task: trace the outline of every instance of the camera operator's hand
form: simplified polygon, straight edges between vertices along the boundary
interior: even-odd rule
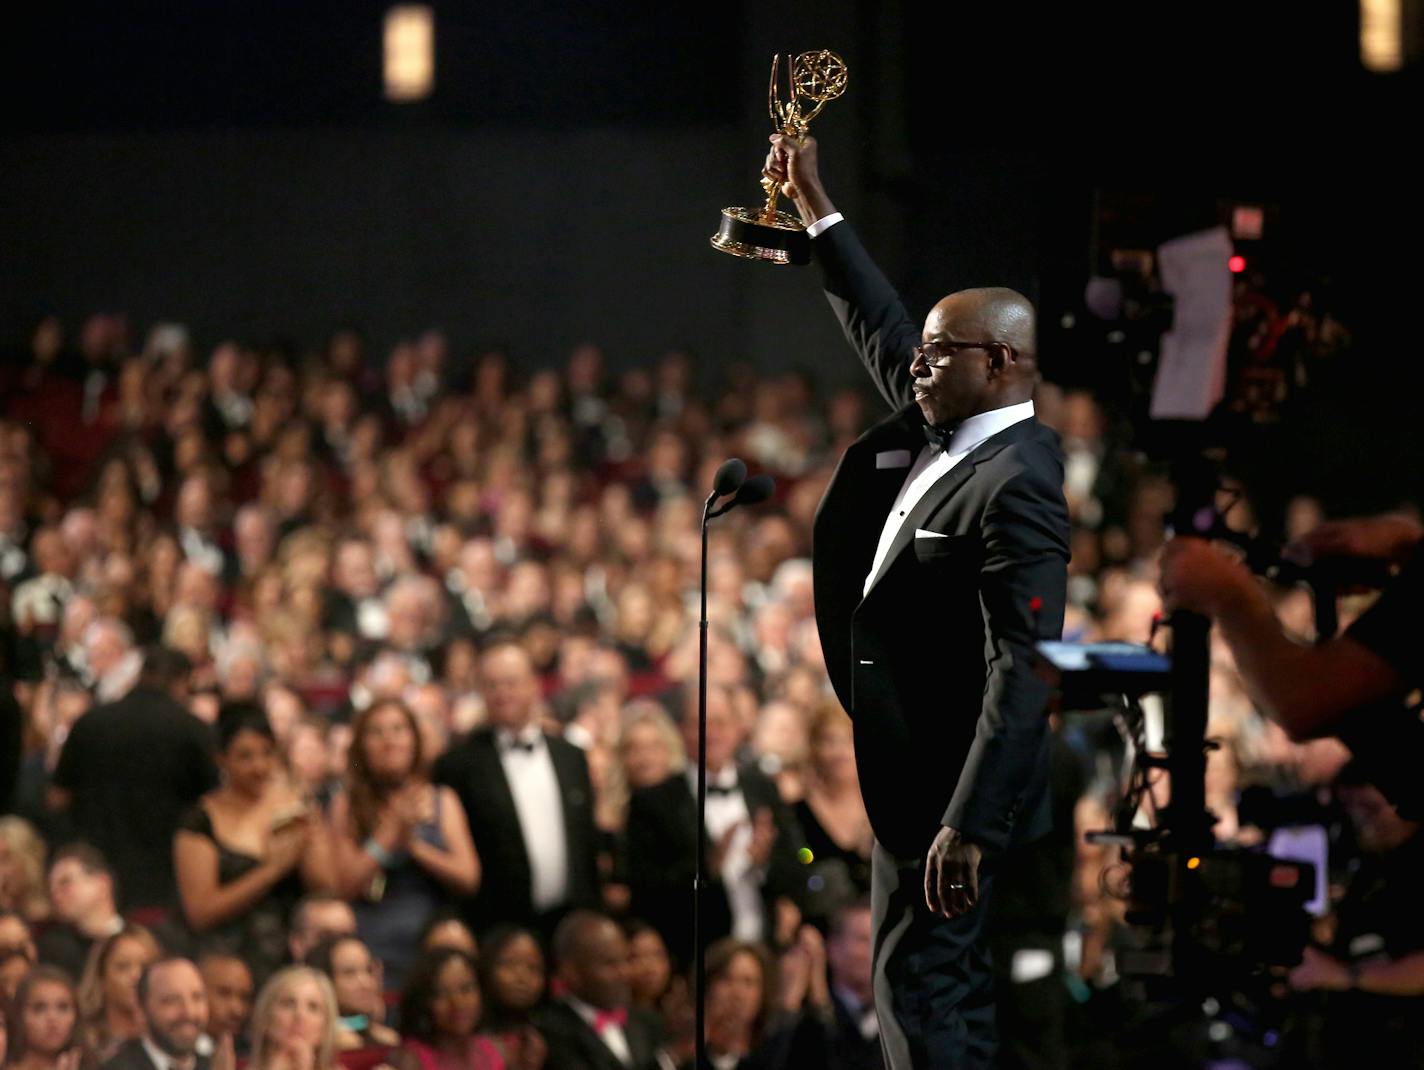
[[[1203,539],[1192,537],[1177,537],[1169,541],[1163,550],[1160,565],[1159,587],[1168,609],[1182,609],[1210,616],[1218,616],[1228,604],[1254,589],[1255,581],[1241,561],[1226,551]]]
[[[778,133],[770,136],[772,146],[763,169],[763,174],[781,183],[781,193],[795,203],[804,223],[808,225],[836,211],[820,181],[818,170],[818,143],[809,135],[799,139]]]
[[[1282,556],[1299,564],[1307,566],[1319,561],[1335,558],[1362,558],[1395,562],[1403,562],[1424,537],[1424,529],[1415,519],[1399,514],[1387,514],[1381,516],[1324,522],[1286,547]]]
[[[1351,974],[1345,963],[1324,952],[1312,947],[1307,947],[1300,965],[1291,970],[1289,980],[1291,987],[1297,991],[1326,990],[1341,991],[1351,987]]]

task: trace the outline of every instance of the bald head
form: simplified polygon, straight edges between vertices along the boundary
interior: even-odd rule
[[[929,357],[917,355],[910,367],[914,396],[927,422],[938,427],[953,427],[974,414],[1030,401],[1038,378],[1035,333],[1035,312],[1031,303],[1020,293],[1000,286],[959,291],[942,299],[927,315],[921,341],[930,351]]]
[[[960,340],[1004,342],[1016,350],[1020,360],[1036,361],[1036,312],[1031,302],[1017,291],[1003,287],[981,287],[959,291],[944,298],[932,309],[926,322],[927,331],[938,316],[942,323],[960,330],[972,331],[972,335],[953,335]]]
[[[596,1008],[611,1010],[627,1006],[630,997],[628,975],[628,943],[622,931],[611,919],[591,911],[581,910],[568,914],[555,931],[552,948],[556,973],[573,994]]]

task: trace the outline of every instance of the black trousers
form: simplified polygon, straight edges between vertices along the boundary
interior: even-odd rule
[[[995,984],[988,947],[987,916],[993,881],[992,866],[981,866],[978,905],[967,914],[950,919],[931,914],[926,905],[923,886],[924,859],[895,858],[876,841],[872,858],[872,921],[874,928],[874,993],[884,1057],[888,1070],[972,1070],[994,1067],[997,1047],[994,1001]]]

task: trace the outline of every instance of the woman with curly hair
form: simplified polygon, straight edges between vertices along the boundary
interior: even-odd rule
[[[400,989],[413,958],[422,932],[448,895],[469,896],[479,887],[480,865],[461,803],[452,788],[433,785],[425,775],[420,730],[413,713],[400,701],[380,699],[356,717],[349,753],[346,791],[333,800],[330,811],[340,892],[355,901],[359,932],[373,954],[384,963],[387,989]]]

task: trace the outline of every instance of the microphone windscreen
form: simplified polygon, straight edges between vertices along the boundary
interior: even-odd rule
[[[761,474],[748,479],[739,489],[735,500],[738,505],[750,505],[759,503],[770,498],[775,490],[775,482],[769,475]]]
[[[742,487],[747,476],[747,466],[743,461],[737,458],[730,458],[722,463],[715,474],[714,483],[715,492],[719,497],[735,492]]]

